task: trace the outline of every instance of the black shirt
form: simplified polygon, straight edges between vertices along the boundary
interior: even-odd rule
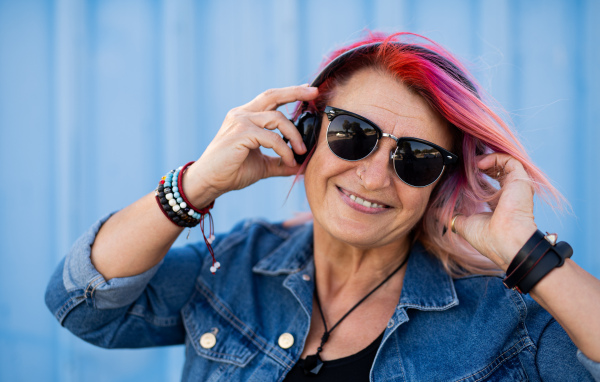
[[[367,347],[359,352],[353,355],[335,360],[325,361],[318,375],[304,375],[304,360],[300,359],[287,375],[283,382],[352,382],[360,382],[369,381],[369,373],[383,336],[383,332],[376,340]]]

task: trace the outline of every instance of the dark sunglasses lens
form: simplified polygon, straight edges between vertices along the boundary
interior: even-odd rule
[[[330,123],[327,132],[327,138],[328,144],[333,153],[339,157],[346,160],[358,160],[364,158],[370,154],[377,144],[377,133],[374,127],[361,120],[351,116],[345,115],[341,115],[334,118]]]
[[[395,157],[393,161],[395,170],[399,177],[405,182],[413,186],[421,187],[426,186],[432,183],[439,177],[442,172],[444,167],[444,163],[442,155],[437,149],[427,144],[415,141],[401,141],[400,146],[397,148]]]

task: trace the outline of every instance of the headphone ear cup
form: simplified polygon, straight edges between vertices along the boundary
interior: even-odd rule
[[[298,119],[295,125],[299,132],[307,149],[306,153],[301,155],[294,152],[295,159],[298,164],[302,164],[305,160],[307,156],[316,144],[318,131],[320,130],[320,126],[321,120],[317,114],[310,112],[304,112]]]

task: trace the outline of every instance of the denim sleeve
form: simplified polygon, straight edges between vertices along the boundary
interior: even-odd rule
[[[108,215],[97,222],[75,242],[65,259],[63,268],[62,277],[65,289],[69,292],[80,290],[84,291],[84,297],[88,299],[88,303],[99,309],[114,309],[127,306],[135,301],[140,295],[150,280],[160,267],[160,263],[143,273],[135,276],[122,278],[114,278],[107,281],[94,267],[90,259],[91,247],[101,226],[112,215]],[[61,317],[57,317],[61,321]]]
[[[106,280],[95,268],[90,260],[91,247],[101,226],[111,215],[97,222],[77,240],[65,258],[59,265],[51,278],[46,291],[46,304],[61,324],[76,335],[88,342],[103,347],[125,347],[129,348],[166,345],[183,343],[185,336],[183,325],[179,312],[193,292],[195,280],[200,270],[206,250],[205,246],[193,245],[170,250],[161,263],[141,274],[129,277]]]
[[[600,364],[590,360],[577,349],[564,330],[557,321],[551,319],[547,324],[543,330],[537,345],[537,349],[536,362],[542,381],[600,381]]]
[[[577,352],[577,357],[578,359],[590,373],[593,377],[594,377],[595,381],[600,381],[600,363],[591,360],[586,356],[579,350]]]

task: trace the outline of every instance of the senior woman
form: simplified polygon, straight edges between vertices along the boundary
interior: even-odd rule
[[[164,176],[156,191],[95,225],[79,239],[51,279],[45,300],[61,324],[88,342],[107,348],[157,346],[186,343],[183,380],[314,381],[414,381],[585,380],[600,379],[600,282],[572,262],[570,246],[538,231],[533,217],[533,197],[535,190],[550,198],[560,196],[531,161],[503,121],[486,106],[476,86],[455,58],[435,44],[408,34],[385,37],[374,36],[334,52],[312,85],[270,90],[228,113],[219,132],[199,159]],[[249,221],[238,224],[230,233],[214,237],[203,224],[206,241],[171,250],[171,246],[184,227],[202,224],[217,197],[268,177],[302,174],[314,222],[296,225]],[[277,107],[299,100],[295,123],[287,120]],[[272,148],[278,157],[263,156],[259,147]]]

